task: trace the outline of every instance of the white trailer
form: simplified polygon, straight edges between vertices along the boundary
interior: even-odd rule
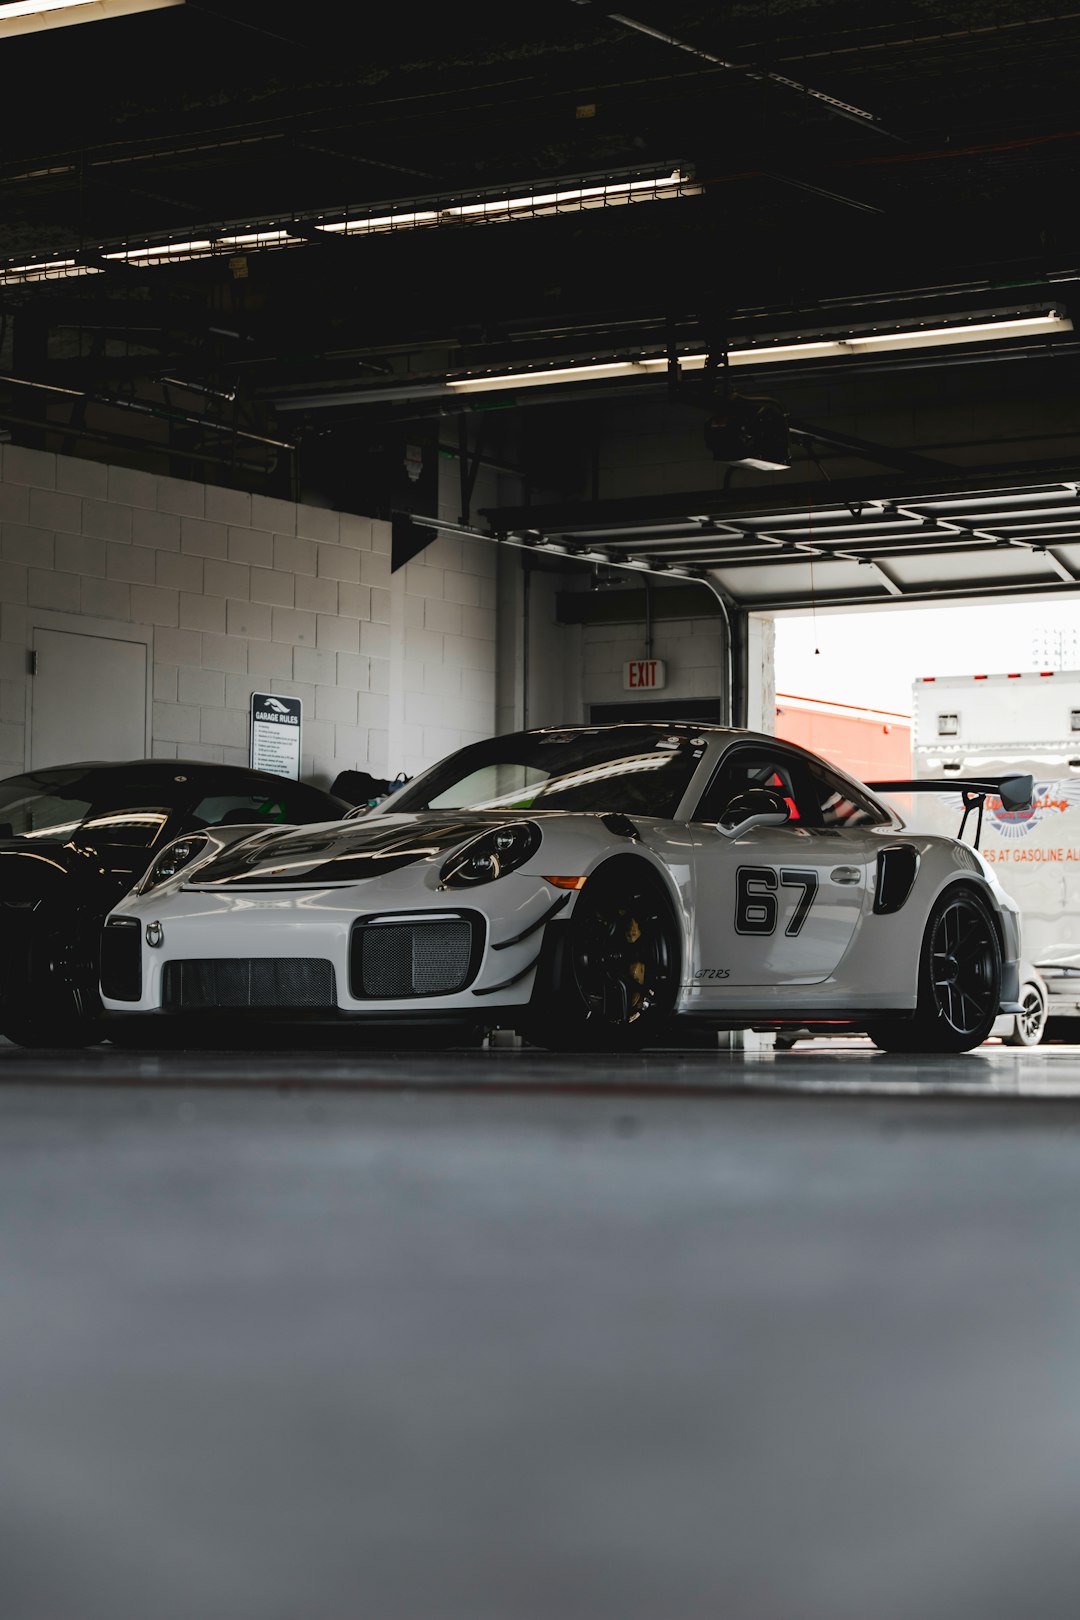
[[[1077,1022],[1054,1026],[1074,1040],[1080,1037],[1080,671],[923,677],[913,687],[913,777],[998,776],[1014,771],[1033,774],[1036,789],[1031,810],[1006,812],[994,798],[987,801],[980,849],[1021,909],[1023,953],[1045,982],[1033,976],[1020,993],[1028,1014],[1018,1016],[1013,1038],[1035,1037],[1043,998],[1049,1018]],[[961,813],[959,793],[955,801],[927,795],[904,810],[909,821],[941,831]]]

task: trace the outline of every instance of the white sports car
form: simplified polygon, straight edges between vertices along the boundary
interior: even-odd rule
[[[756,733],[689,723],[552,727],[504,736],[461,749],[358,818],[293,829],[227,826],[178,838],[159,855],[135,890],[108,916],[102,939],[102,997],[119,1039],[132,1032],[132,1014],[172,1020],[221,1015],[289,1016],[513,1028],[544,1047],[620,1049],[657,1038],[676,1015],[719,1028],[848,1027],[866,1031],[886,1050],[958,1052],[980,1043],[1001,1011],[1018,1011],[1018,911],[978,852],[957,839],[905,833],[900,815],[848,775],[802,749]],[[942,786],[1022,803],[1026,778]]]

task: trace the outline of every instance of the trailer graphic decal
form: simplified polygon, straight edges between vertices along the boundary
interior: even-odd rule
[[[1008,840],[1024,838],[1044,820],[1056,814],[1062,814],[1080,803],[1080,781],[1036,782],[1031,809],[1007,811],[1002,808],[1000,799],[987,798],[986,808],[989,824],[987,829]]]

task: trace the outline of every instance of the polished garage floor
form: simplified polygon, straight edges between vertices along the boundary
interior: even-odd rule
[[[522,1052],[352,1055],[348,1052],[0,1053],[0,1607],[3,1620],[756,1620],[1012,1620],[1077,1615],[1080,1596],[1080,1051],[990,1048],[951,1063],[884,1057],[853,1045],[753,1057],[660,1054],[616,1063]]]

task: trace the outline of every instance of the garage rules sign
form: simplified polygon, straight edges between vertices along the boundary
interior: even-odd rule
[[[664,689],[666,683],[666,666],[664,661],[656,659],[631,660],[623,664],[623,689],[627,691]]]
[[[251,699],[251,726],[250,759],[252,768],[298,780],[300,773],[302,699],[259,693],[253,693]]]

